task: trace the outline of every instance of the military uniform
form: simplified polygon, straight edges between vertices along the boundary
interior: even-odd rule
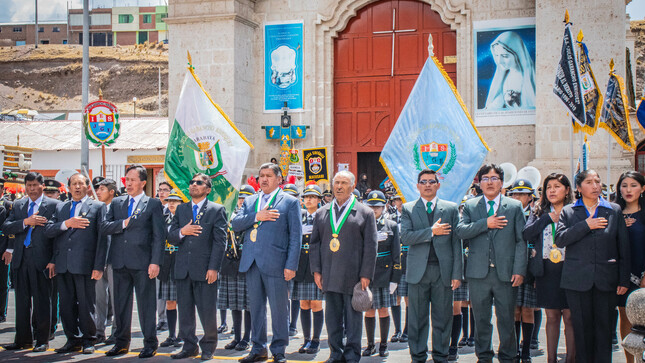
[[[377,257],[374,278],[370,285],[373,293],[373,303],[372,308],[375,309],[390,307],[396,304],[396,296],[389,291],[390,283],[399,283],[401,279],[402,273],[400,245],[400,238],[398,229],[398,225],[394,222],[382,216],[377,222],[378,246]]]
[[[323,293],[315,284],[309,261],[309,243],[313,226],[313,222],[315,213],[310,215],[308,211],[304,210],[302,212],[302,232],[303,230],[300,258],[298,267],[294,281],[291,287],[291,298],[294,300],[323,300]]]

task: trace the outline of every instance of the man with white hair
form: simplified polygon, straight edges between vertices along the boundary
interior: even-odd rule
[[[354,286],[360,281],[363,291],[369,286],[374,274],[377,251],[377,230],[373,211],[358,201],[352,193],[355,187],[355,177],[350,171],[339,171],[333,179],[334,200],[319,209],[316,213],[310,243],[310,263],[316,285],[325,293],[326,307],[325,313],[329,344],[331,352],[328,363],[345,361],[350,362],[359,362],[361,355],[362,313],[353,309],[351,302]],[[343,327],[347,337],[347,343],[343,345]]]

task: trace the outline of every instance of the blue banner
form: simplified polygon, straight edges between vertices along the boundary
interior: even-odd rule
[[[303,22],[289,22],[276,24],[266,24],[264,28],[265,62],[265,111],[280,111],[286,101],[289,109],[294,110],[303,109]]]

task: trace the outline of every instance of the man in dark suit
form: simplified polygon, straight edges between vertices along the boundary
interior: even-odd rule
[[[70,177],[68,185],[72,199],[58,205],[54,214],[46,227],[46,235],[51,238],[55,238],[52,262],[48,266],[50,279],[57,275],[60,301],[60,315],[67,341],[63,347],[56,349],[56,353],[67,353],[82,350],[84,354],[94,354],[94,342],[96,338],[96,327],[93,317],[95,310],[95,281],[102,277],[106,253],[105,237],[101,235],[100,228],[105,216],[105,205],[101,202],[90,199],[87,195],[90,183],[89,177],[79,173]],[[83,336],[78,339],[79,331]]]
[[[401,226],[402,243],[409,246],[406,277],[409,285],[409,347],[411,356],[414,362],[425,362],[427,358],[427,345],[429,329],[428,319],[430,303],[432,305],[432,357],[434,362],[448,362],[453,313],[452,309],[453,291],[459,287],[462,279],[462,251],[461,242],[454,231],[459,221],[458,206],[454,203],[439,199],[437,195],[440,185],[435,171],[427,169],[419,172],[417,187],[420,193],[420,199],[402,205]],[[450,352],[452,360],[456,360],[456,352]]]
[[[6,321],[7,308],[8,302],[9,280],[9,261],[4,261],[4,257],[9,241],[9,235],[0,230],[0,255],[3,256],[3,261],[7,263],[0,262],[0,324]],[[13,202],[3,195],[4,193],[4,188],[5,180],[0,177],[0,209],[4,209],[4,217],[0,221],[0,226],[2,224],[10,212],[13,206]],[[7,259],[10,259],[11,254],[7,254]]]
[[[181,204],[177,208],[168,237],[168,242],[179,247],[175,257],[174,275],[177,286],[177,303],[179,311],[179,337],[185,341],[182,351],[171,356],[175,359],[192,357],[198,354],[197,338],[195,334],[195,308],[197,308],[205,334],[199,342],[202,351],[201,360],[210,360],[217,345],[218,332],[217,321],[217,279],[226,245],[226,236],[227,220],[225,208],[207,199],[212,187],[210,178],[206,174],[198,173],[190,181],[189,192],[192,199],[190,203]]]
[[[333,178],[334,201],[320,208],[316,213],[310,243],[310,261],[315,283],[325,293],[326,307],[325,313],[329,344],[331,352],[327,362],[358,362],[361,357],[362,312],[354,310],[351,303],[354,286],[360,282],[363,290],[367,289],[374,276],[378,243],[376,221],[372,210],[358,201],[352,194],[355,184],[355,177],[350,171],[340,171]],[[343,345],[344,331],[347,337],[347,343]]]
[[[285,349],[288,344],[288,281],[294,278],[298,267],[302,230],[299,201],[283,192],[279,187],[282,178],[279,166],[271,163],[261,165],[259,173],[260,193],[246,198],[241,208],[231,222],[231,226],[236,233],[246,232],[244,238],[244,251],[241,258],[239,271],[246,273],[252,323],[252,338],[253,346],[250,354],[239,361],[243,363],[267,360],[266,342],[267,338],[266,315],[266,305],[267,297],[271,310],[273,337],[270,347],[274,362],[286,362]]]
[[[527,246],[522,236],[525,220],[522,206],[519,201],[501,195],[501,191],[504,174],[502,168],[494,164],[486,164],[479,169],[478,176],[483,195],[469,200],[465,203],[461,220],[456,229],[457,235],[470,245],[466,272],[476,329],[475,347],[477,356],[480,362],[492,362],[494,355],[492,344],[492,306],[494,301],[500,345],[498,355],[499,361],[503,363],[513,363],[517,352],[517,347],[514,323],[514,313],[516,302],[517,287],[522,284],[526,271],[528,261]]]
[[[4,255],[11,254],[9,258],[14,276],[16,307],[16,336],[13,344],[6,345],[5,349],[12,350],[31,348],[35,337],[36,343],[33,352],[43,352],[47,350],[50,333],[52,314],[51,307],[52,283],[46,269],[52,258],[52,241],[45,234],[45,225],[54,213],[59,201],[43,196],[44,178],[39,172],[29,172],[25,177],[25,188],[27,196],[15,202],[13,208],[2,227],[3,232],[15,236],[11,241]],[[34,330],[32,334],[32,315]]]
[[[131,165],[126,171],[126,189],[127,195],[113,199],[103,225],[103,233],[112,236],[108,262],[112,264],[114,280],[115,317],[117,325],[115,346],[105,354],[109,357],[128,353],[131,336],[131,328],[133,296],[133,288],[137,295],[138,313],[142,332],[144,336],[144,348],[139,355],[140,359],[155,356],[158,345],[156,334],[156,312],[155,279],[158,274],[162,258],[166,232],[161,202],[144,194],[147,175],[146,169],[139,165]]]

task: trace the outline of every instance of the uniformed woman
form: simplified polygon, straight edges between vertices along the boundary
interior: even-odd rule
[[[217,309],[223,310],[230,309],[232,314],[234,338],[231,342],[225,345],[225,349],[230,350],[234,349],[240,351],[248,349],[250,340],[251,322],[250,312],[248,310],[249,303],[246,279],[244,273],[239,273],[239,265],[243,248],[243,233],[235,233],[229,228],[227,231],[227,245],[225,254],[219,274],[219,295],[217,301]],[[236,211],[234,211],[231,217],[232,218],[241,206],[245,198],[256,193],[251,185],[243,185],[240,189]],[[242,338],[242,311],[244,311],[244,335]]]
[[[291,292],[293,289],[294,280],[293,279],[288,282],[290,304],[289,307],[290,318],[289,323],[289,336],[293,336],[297,335],[297,323],[298,317],[300,313],[300,302],[294,298]],[[289,183],[282,187],[284,193],[298,199],[302,209],[302,202],[300,198],[300,194],[298,189],[296,185]]]
[[[391,307],[392,316],[395,332],[391,338],[391,342],[399,342],[404,343],[408,342],[407,328],[408,322],[408,286],[405,273],[407,264],[407,256],[409,246],[401,245],[401,267],[402,273],[401,278],[395,293],[396,299],[396,304]],[[401,195],[397,194],[391,197],[391,202],[394,208],[388,216],[389,219],[397,223],[400,232],[401,215],[401,211],[403,203]],[[405,321],[403,330],[401,330],[401,301],[403,297],[406,307]]]
[[[323,306],[322,307],[323,294],[321,290],[315,285],[309,262],[309,241],[312,233],[314,216],[322,199],[322,189],[316,185],[308,185],[303,192],[304,204],[306,209],[302,211],[302,240],[301,251],[298,268],[292,287],[291,293],[292,299],[300,301],[300,315],[304,341],[303,345],[299,348],[299,353],[316,354],[320,349],[320,337],[324,323]],[[311,314],[313,311],[313,338],[311,334],[312,320]]]
[[[379,356],[384,357],[389,355],[387,344],[389,329],[389,308],[397,303],[394,293],[401,278],[402,271],[400,261],[400,239],[398,225],[384,216],[384,210],[386,202],[385,195],[380,191],[371,191],[365,203],[373,209],[377,223],[378,237],[378,249],[374,277],[370,284],[370,288],[373,294],[372,308],[365,313],[365,323],[368,346],[363,352],[362,356],[370,356],[376,353],[376,349],[374,341],[375,327],[375,310],[378,310],[381,339],[379,347]]]
[[[168,337],[164,342],[160,343],[160,347],[181,347],[181,338],[176,337],[177,313],[177,291],[174,276],[174,267],[175,253],[178,249],[178,246],[173,246],[166,241],[163,262],[158,277],[160,281],[159,300],[166,300],[166,312],[168,323]],[[167,229],[169,229],[173,219],[177,206],[183,203],[182,197],[175,193],[171,193],[166,200],[169,212],[166,216],[166,223]]]

